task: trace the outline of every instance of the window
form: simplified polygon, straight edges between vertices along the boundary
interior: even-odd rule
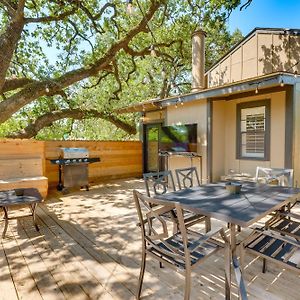
[[[237,105],[237,159],[243,159],[269,160],[270,134],[270,100],[264,100],[262,101],[258,101],[248,102],[242,103]]]

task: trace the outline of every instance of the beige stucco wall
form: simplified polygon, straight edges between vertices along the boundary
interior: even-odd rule
[[[197,129],[198,138],[197,143],[197,152],[202,155],[202,176],[203,182],[207,182],[207,168],[206,164],[207,160],[207,104],[206,100],[201,100],[178,106],[178,108],[172,107],[167,107],[166,118],[166,125],[185,124],[191,124],[196,123],[198,124]],[[176,156],[169,159],[169,167],[172,171],[177,168],[187,167],[191,166],[191,162],[190,158],[178,157]],[[200,166],[198,158],[193,158],[192,165],[198,167],[198,172],[200,175]]]
[[[255,174],[256,166],[261,166],[277,168],[284,168],[285,142],[285,97],[286,91],[262,95],[258,95],[229,101],[215,101],[213,104],[213,151],[212,159],[213,167],[213,180],[219,180],[221,175],[228,174],[230,170],[240,173],[248,173],[254,176]],[[270,161],[245,160],[247,159],[240,160],[236,159],[236,105],[239,103],[251,101],[263,100],[266,99],[271,99],[271,121],[270,128],[271,132],[270,139]]]
[[[293,35],[289,34],[285,35],[273,32],[265,33],[267,32],[256,32],[234,49],[207,73],[208,81],[208,87],[218,86],[224,84],[235,82],[275,72],[282,71],[292,72],[297,71],[298,75],[300,72],[300,64],[294,65],[299,61],[300,43],[300,36]]]

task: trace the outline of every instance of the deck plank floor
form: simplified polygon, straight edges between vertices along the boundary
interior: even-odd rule
[[[7,234],[0,244],[0,300],[21,299],[116,299],[125,300],[134,298],[138,278],[141,255],[140,231],[136,226],[137,219],[131,191],[136,187],[143,192],[143,184],[138,178],[108,182],[92,186],[90,191],[74,191],[64,195],[53,191],[44,203],[37,208],[37,220],[41,231],[36,232],[29,217],[10,221]],[[285,270],[269,262],[267,274],[261,273],[261,260],[247,254],[246,261],[245,278],[249,299],[299,299],[300,275],[290,270]],[[167,268],[160,268],[156,261],[148,258],[142,294],[143,299],[183,299],[184,277]],[[221,251],[218,256],[212,256],[193,273],[192,290],[192,299],[224,299],[224,260]],[[233,286],[234,299],[238,299],[236,286]],[[212,224],[227,226],[214,220]],[[0,222],[0,231],[4,223]],[[200,224],[199,230],[203,229]]]

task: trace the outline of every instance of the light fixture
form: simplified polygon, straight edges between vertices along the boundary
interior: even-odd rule
[[[258,94],[259,90],[258,89],[258,85],[255,90],[255,94]]]
[[[177,102],[176,100],[175,106],[176,110],[178,107]]]
[[[166,72],[165,67],[163,67],[161,73],[161,75],[164,79],[166,76]]]
[[[284,86],[284,82],[283,79],[281,79],[280,84],[281,88],[282,87]]]
[[[294,77],[297,78],[298,72],[297,74],[297,69],[294,73]]]
[[[126,10],[129,15],[131,15],[133,11],[133,3],[132,5],[133,0],[127,0],[127,6]]]
[[[45,89],[46,93],[49,93],[50,91],[48,86],[47,84]]]

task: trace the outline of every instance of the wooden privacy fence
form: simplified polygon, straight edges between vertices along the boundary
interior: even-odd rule
[[[42,141],[28,140],[20,140],[0,139],[0,190],[3,190],[17,188],[25,188],[34,187],[39,190],[43,197],[46,197],[48,190],[48,180],[45,175],[44,144]]]
[[[89,165],[89,182],[92,183],[101,180],[132,177],[139,177],[142,173],[142,144],[138,141],[43,141],[29,140],[7,139],[0,139],[0,189],[14,188],[18,181],[17,187],[37,187],[42,193],[46,197],[48,186],[53,189],[58,183],[58,166],[50,163],[50,159],[54,159],[59,157],[61,147],[88,148],[90,157],[100,157],[101,161]],[[38,180],[32,181],[32,177],[42,177]]]

